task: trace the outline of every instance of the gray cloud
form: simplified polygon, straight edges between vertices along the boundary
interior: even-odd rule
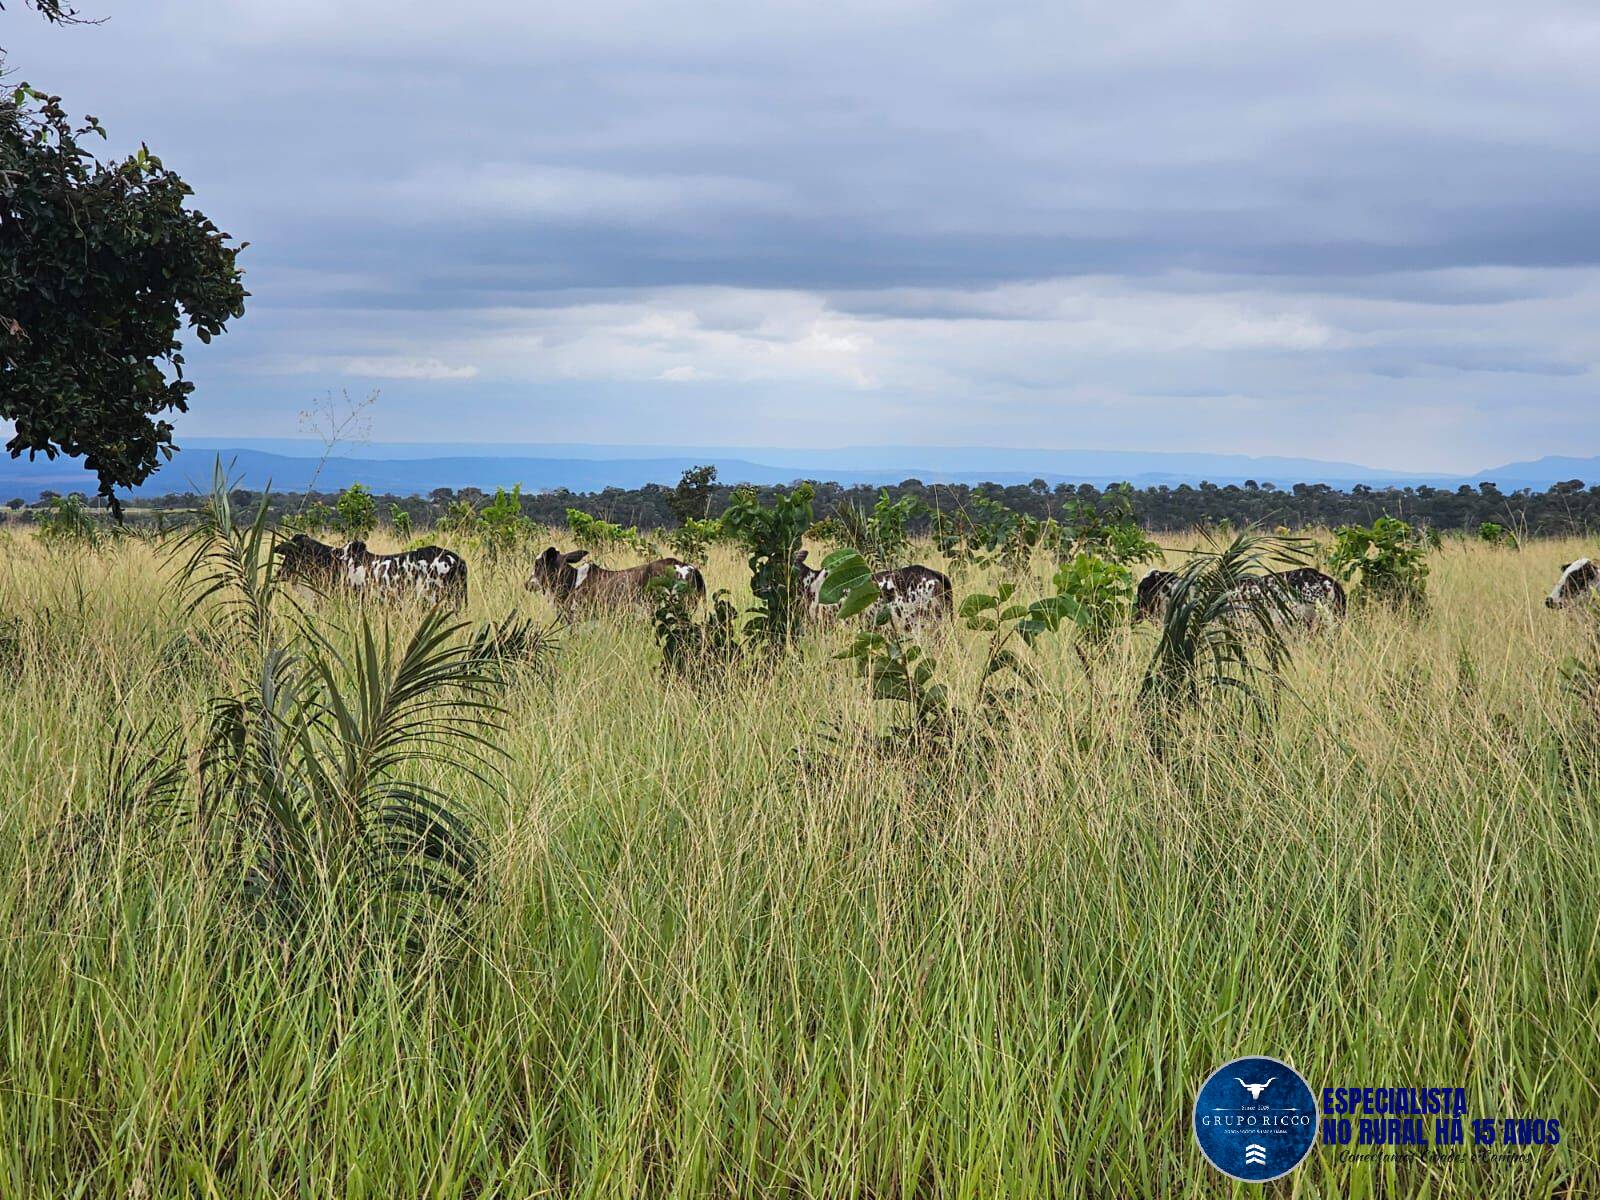
[[[696,5],[284,0],[101,0],[102,27],[52,30],[18,10],[0,16],[14,72],[103,117],[121,146],[144,140],[185,173],[218,223],[250,241],[251,315],[191,363],[204,388],[187,429],[288,434],[307,391],[369,379],[384,386],[381,436],[730,441],[972,440],[1314,454],[1449,470],[1559,447],[1600,453],[1593,389],[1600,311],[1599,15],[1581,3],[1353,3],[1333,7],[1165,2],[1117,17],[1102,5],[935,3]]]

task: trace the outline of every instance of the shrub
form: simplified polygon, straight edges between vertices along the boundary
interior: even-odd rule
[[[1067,548],[1072,554],[1090,554],[1113,564],[1126,565],[1161,558],[1161,550],[1145,533],[1134,517],[1131,485],[1122,484],[1108,489],[1099,502],[1075,501],[1068,505],[1062,519]]]
[[[535,525],[522,511],[521,483],[508,490],[498,487],[492,500],[480,510],[474,511],[469,501],[458,501],[450,508],[465,505],[465,522],[488,558],[493,559],[502,554],[513,553],[525,546],[534,533]]]
[[[396,537],[402,540],[409,538],[412,532],[413,525],[411,515],[408,511],[397,504],[390,504],[390,523]]]
[[[668,533],[667,541],[673,551],[687,561],[702,562],[711,543],[725,536],[721,520],[688,518],[679,528]]]
[[[1135,587],[1131,570],[1117,561],[1110,561],[1091,553],[1081,552],[1059,568],[1052,581],[1056,594],[1073,602],[1072,619],[1087,640],[1098,642],[1104,640],[1114,628],[1126,623],[1131,613]]]
[[[574,508],[567,508],[568,526],[579,546],[597,554],[620,548],[626,548],[647,556],[654,556],[656,547],[644,537],[636,527],[622,527]]]
[[[240,897],[294,925],[321,909],[359,918],[377,900],[398,901],[405,924],[467,896],[477,871],[477,839],[466,816],[434,780],[449,774],[481,779],[496,773],[499,752],[491,738],[503,713],[494,695],[504,682],[444,610],[431,609],[397,648],[363,609],[350,651],[340,651],[327,630],[294,609],[281,616],[265,497],[248,525],[236,518],[220,463],[216,464],[209,503],[177,547],[189,611],[230,644],[238,675],[212,707],[200,757],[200,790],[192,809],[216,835],[215,860],[238,883]]]
[[[908,495],[892,502],[886,489],[881,491],[871,511],[864,510],[853,504],[840,504],[833,516],[814,527],[814,533],[819,539],[856,550],[872,567],[882,569],[903,565],[910,543],[909,522],[928,509],[916,496]]]
[[[1062,527],[1053,519],[1040,519],[1016,512],[980,493],[973,493],[965,507],[954,511],[936,513],[934,523],[936,541],[953,568],[981,570],[996,563],[1014,575],[1026,568],[1036,549],[1057,550],[1062,544]]]
[[[1494,546],[1517,546],[1517,540],[1515,534],[1505,526],[1491,521],[1484,521],[1477,527],[1477,536],[1479,540]]]
[[[541,626],[513,611],[499,622],[486,622],[477,627],[470,640],[470,656],[484,671],[504,679],[524,670],[547,677],[552,673],[560,648],[556,626]]]
[[[352,540],[363,540],[370,535],[377,523],[377,504],[370,491],[361,483],[353,483],[338,496],[335,506],[336,512],[335,525],[339,533]]]
[[[38,514],[39,536],[46,543],[55,546],[75,545],[92,546],[96,541],[96,526],[81,496],[75,493],[64,498],[58,497],[50,501],[49,507]]]
[[[480,528],[479,515],[475,507],[469,500],[457,499],[447,503],[445,513],[436,523],[436,528],[444,534],[462,538],[476,538]]]
[[[652,580],[649,585],[655,598],[653,622],[657,642],[663,653],[662,668],[664,673],[697,682],[706,682],[737,660],[740,651],[737,608],[729,601],[727,590],[719,590],[711,599],[710,610],[704,622],[697,622],[690,607],[696,589],[689,580],[669,575]]]
[[[1360,596],[1398,607],[1419,609],[1426,604],[1426,582],[1429,569],[1426,559],[1428,544],[1425,535],[1408,524],[1395,518],[1382,516],[1369,527],[1354,525],[1338,528],[1329,558],[1330,569],[1345,581],[1353,581],[1359,574]]]
[[[808,482],[775,497],[771,508],[762,505],[753,487],[736,490],[721,526],[746,549],[752,576],[752,590],[757,602],[751,620],[746,623],[746,634],[775,646],[784,646],[800,634],[803,610],[792,559],[802,546],[804,535],[813,523],[814,490]]]

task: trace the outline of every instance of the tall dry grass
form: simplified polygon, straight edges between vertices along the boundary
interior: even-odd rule
[[[93,855],[59,835],[71,819],[105,806],[107,741],[175,729],[190,767],[226,666],[178,601],[165,560],[142,542],[57,554],[14,534],[0,548],[0,617],[14,618],[0,670],[0,1196],[1193,1196],[1244,1193],[1205,1165],[1188,1130],[1193,1092],[1215,1066],[1247,1052],[1283,1056],[1321,1085],[1466,1086],[1474,1115],[1559,1117],[1562,1145],[1493,1164],[1348,1163],[1324,1146],[1273,1191],[1285,1195],[1582,1196],[1600,1189],[1600,818],[1595,725],[1560,692],[1556,662],[1589,646],[1584,623],[1540,606],[1558,565],[1589,546],[1536,542],[1520,553],[1453,541],[1435,556],[1426,616],[1359,610],[1337,631],[1300,640],[1274,722],[1215,707],[1186,717],[1158,760],[1133,711],[1151,632],[1127,630],[1085,665],[1063,639],[1042,642],[1037,699],[1014,705],[996,753],[913,759],[827,746],[817,731],[885,723],[842,662],[843,631],[820,631],[790,657],[706,689],[664,680],[643,618],[592,618],[566,631],[554,673],[519,675],[507,696],[505,779],[449,783],[484,834],[488,878],[459,927],[412,947],[312,922],[290,932],[243,909],[188,830],[113,824]],[[520,588],[527,563],[474,564],[471,620],[548,609]],[[951,629],[932,648],[958,704],[976,689],[977,635]],[[717,549],[707,576],[748,602],[740,556]],[[350,617],[341,604],[318,602],[324,629]]]

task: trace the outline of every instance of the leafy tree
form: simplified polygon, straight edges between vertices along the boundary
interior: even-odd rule
[[[396,537],[402,539],[409,538],[412,532],[412,518],[410,512],[396,504],[390,504],[390,522]]]
[[[690,521],[709,517],[711,500],[718,475],[716,465],[700,465],[684,471],[674,491],[667,499],[667,505],[681,526],[687,525]]]
[[[25,0],[27,6],[33,8],[49,21],[59,24],[73,24],[84,23],[72,5],[64,0]],[[5,4],[0,2],[0,11],[5,11]]]
[[[192,189],[145,147],[121,162],[101,163],[82,140],[105,133],[94,117],[74,125],[59,99],[24,84],[0,99],[0,417],[14,422],[8,453],[81,456],[117,515],[122,512],[112,489],[141,484],[172,451],[172,427],[162,414],[186,411],[194,385],[183,377],[184,358],[178,334],[184,323],[205,343],[243,313],[246,296],[236,258],[241,249],[203,215],[184,206]],[[35,6],[51,20],[72,20],[71,7],[56,0],[35,0]]]

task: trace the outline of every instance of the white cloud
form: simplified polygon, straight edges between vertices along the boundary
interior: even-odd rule
[[[337,365],[340,374],[351,377],[405,380],[425,380],[436,381],[473,379],[479,374],[479,368],[473,365],[451,366],[436,358],[412,358],[393,356],[376,357],[353,357],[345,359]]]
[[[63,30],[21,18],[7,28],[12,67],[105,119],[117,146],[147,141],[196,186],[196,205],[248,241],[249,315],[186,364],[214,421],[264,422],[274,402],[291,434],[302,382],[322,390],[354,376],[383,382],[389,438],[460,435],[463,410],[439,414],[440,387],[471,379],[470,398],[498,427],[557,440],[574,436],[847,442],[867,436],[1296,453],[1463,471],[1511,454],[1600,451],[1595,365],[1600,359],[1600,162],[1592,152],[1600,13],[1578,0],[1358,0],[1320,8],[1251,0],[1155,0],[1135,11],[1075,0],[735,4],[489,0],[106,1],[107,24]]]

